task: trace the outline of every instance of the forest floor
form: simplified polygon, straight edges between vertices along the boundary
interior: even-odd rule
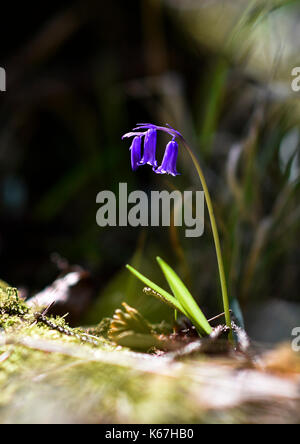
[[[2,286],[0,293],[0,423],[170,423],[300,423],[300,354],[292,352],[290,344],[284,344],[269,350],[253,345],[249,353],[243,353],[228,349],[211,350],[199,341],[191,342],[178,351],[139,353],[111,342],[96,329],[92,332],[70,328],[63,318],[40,317],[20,299],[13,290]]]

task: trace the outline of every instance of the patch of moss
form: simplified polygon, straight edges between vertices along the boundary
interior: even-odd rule
[[[272,421],[273,413],[267,415],[260,388],[259,397],[254,404],[255,396],[251,393],[251,405],[243,403],[243,397],[239,405],[232,408],[226,406],[235,388],[232,378],[237,375],[240,362],[233,359],[226,362],[198,354],[194,354],[178,362],[140,353],[129,352],[124,347],[116,346],[107,339],[107,332],[111,321],[107,319],[94,328],[87,330],[82,328],[74,329],[70,328],[63,317],[47,317],[47,323],[39,321],[35,313],[19,297],[15,290],[0,288],[0,423],[157,423],[166,424],[224,422],[231,423]],[[299,421],[299,403],[289,399],[285,402],[280,395],[280,403],[276,403],[276,417],[286,418],[286,422]],[[91,334],[97,338],[97,346],[81,341],[81,335]],[[48,321],[77,335],[71,336],[49,327]],[[233,405],[244,392],[233,394]],[[288,417],[284,416],[288,405],[290,409]],[[246,377],[245,384],[252,378]],[[218,403],[225,404],[221,409]]]
[[[5,282],[1,280],[0,281],[0,289],[3,290],[4,290],[8,287],[10,286]]]
[[[14,316],[14,315],[19,316],[23,316],[29,312],[29,308],[27,306],[24,301],[22,301],[19,297],[17,288],[9,287],[0,288],[0,314],[3,315],[8,314]]]

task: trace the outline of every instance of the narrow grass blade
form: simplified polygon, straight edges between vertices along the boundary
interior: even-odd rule
[[[158,257],[157,260],[167,280],[172,291],[181,305],[185,310],[188,314],[188,317],[193,320],[196,327],[200,329],[200,332],[204,333],[208,335],[212,333],[212,329],[204,315],[200,309],[198,305],[191,294],[176,273],[172,269],[169,265],[165,263],[162,259]]]
[[[146,295],[150,295],[153,296],[159,300],[170,306],[170,307],[176,311],[177,311],[177,309],[176,307],[170,299],[168,299],[168,300],[159,293],[155,291],[151,288],[149,287],[145,287],[143,290],[143,291]],[[184,315],[187,316],[187,314]],[[182,313],[184,314],[183,311]]]
[[[166,303],[173,307],[192,320],[185,309],[182,306],[180,302],[176,298],[160,287],[154,283],[144,276],[131,266],[126,264],[126,268],[132,273],[148,287],[149,287],[157,293],[157,297],[158,297]]]

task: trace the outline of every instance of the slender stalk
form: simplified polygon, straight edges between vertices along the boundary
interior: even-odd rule
[[[208,209],[212,230],[215,246],[218,265],[221,286],[223,301],[224,310],[225,314],[226,324],[230,329],[230,339],[233,340],[231,325],[231,321],[229,301],[225,274],[223,261],[220,242],[217,226],[212,203],[205,178],[201,167],[195,155],[192,150],[184,139],[181,140],[187,150],[193,162],[196,169],[202,185],[205,196],[206,202]]]

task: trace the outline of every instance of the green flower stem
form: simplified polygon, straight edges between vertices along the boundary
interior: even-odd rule
[[[230,339],[233,340],[231,325],[231,321],[229,301],[226,281],[223,261],[220,242],[219,236],[212,203],[205,178],[201,167],[194,153],[185,140],[181,140],[187,150],[193,162],[196,169],[202,185],[210,218],[215,246],[217,258],[220,279],[223,301],[226,323],[226,324],[230,329]]]

